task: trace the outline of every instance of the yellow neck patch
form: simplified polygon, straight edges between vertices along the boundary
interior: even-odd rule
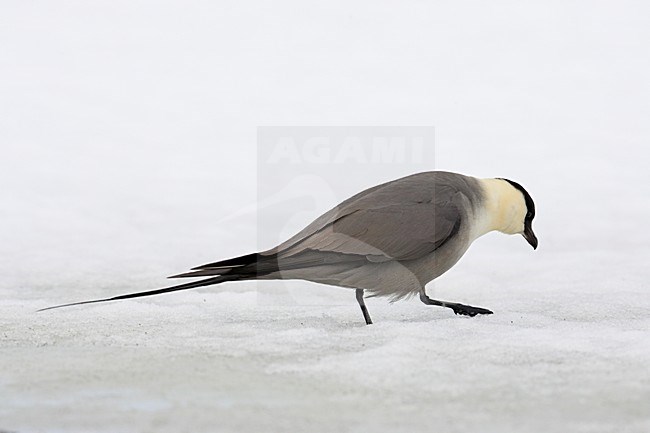
[[[482,185],[485,193],[485,219],[484,224],[487,231],[497,230],[509,234],[515,234],[523,232],[523,226],[524,220],[527,210],[523,194],[506,181],[499,179],[479,179]]]

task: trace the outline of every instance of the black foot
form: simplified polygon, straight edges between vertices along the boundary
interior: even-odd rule
[[[486,315],[493,314],[493,312],[489,310],[483,308],[470,306],[461,304],[447,304],[447,306],[453,310],[456,315],[466,315],[472,317],[476,316],[478,314],[484,314]]]
[[[493,312],[489,310],[482,308],[470,306],[462,304],[446,302],[430,299],[423,290],[420,293],[420,298],[423,303],[427,305],[432,305],[444,307],[452,309],[456,315],[466,315],[472,317],[476,316],[478,314],[493,314]]]

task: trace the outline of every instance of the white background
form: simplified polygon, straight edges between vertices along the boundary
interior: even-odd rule
[[[0,7],[0,430],[23,432],[330,431],[402,431],[561,432],[650,431],[650,370],[649,223],[649,8],[646,2],[399,2],[395,1],[261,2],[57,2],[9,0]],[[522,238],[491,234],[477,241],[460,263],[428,289],[432,296],[493,309],[493,316],[469,319],[410,300],[389,305],[383,298],[367,301],[376,325],[366,327],[350,290],[304,283],[305,305],[260,305],[255,284],[239,283],[139,300],[34,313],[49,305],[160,287],[165,276],[210,261],[271,247],[257,244],[255,213],[226,218],[256,203],[256,127],[262,125],[435,125],[437,168],[484,177],[507,177],[523,183],[537,201],[539,249],[533,252]],[[391,178],[391,172],[369,169],[363,184],[350,184],[346,195]]]

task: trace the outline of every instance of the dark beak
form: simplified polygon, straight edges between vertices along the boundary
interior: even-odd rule
[[[533,231],[530,223],[529,223],[525,225],[525,227],[524,231],[522,235],[526,240],[533,248],[534,249],[536,249],[538,245],[538,240],[536,236]]]

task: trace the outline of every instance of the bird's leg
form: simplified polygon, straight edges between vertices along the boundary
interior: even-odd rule
[[[370,317],[367,307],[366,307],[363,295],[364,293],[364,289],[356,289],[356,298],[359,304],[365,320],[367,325],[369,325],[373,323]]]
[[[425,290],[423,288],[420,292],[420,298],[423,303],[427,305],[432,305],[446,307],[452,309],[456,315],[466,315],[472,317],[478,314],[493,314],[493,312],[489,310],[482,308],[465,305],[457,303],[453,303],[434,300],[429,298],[426,294]]]

